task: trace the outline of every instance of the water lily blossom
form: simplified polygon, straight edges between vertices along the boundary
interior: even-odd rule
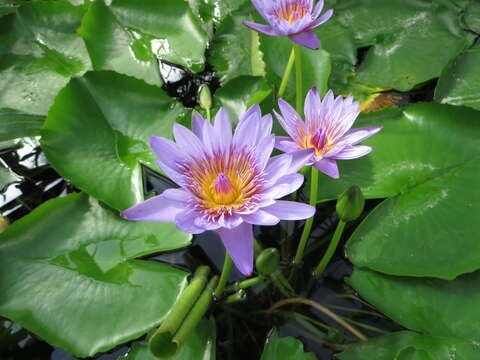
[[[276,137],[276,148],[287,153],[309,148],[314,150],[308,165],[312,165],[320,171],[334,178],[339,178],[339,171],[335,160],[346,160],[358,158],[368,154],[372,151],[372,147],[357,144],[380,131],[383,127],[375,126],[350,129],[360,112],[358,102],[353,102],[352,94],[346,98],[339,96],[335,98],[331,90],[326,94],[322,101],[315,86],[306,96],[304,109],[305,123],[295,110],[283,99],[278,100],[281,115],[275,112],[277,118],[289,137]]]
[[[304,166],[313,153],[312,149],[300,149],[301,151],[270,157],[275,144],[275,137],[272,133],[272,115],[262,117],[259,105],[254,105],[243,115],[233,135],[230,120],[226,110],[222,108],[217,114],[213,125],[196,113],[192,120],[192,131],[179,124],[175,124],[173,130],[175,142],[165,138],[154,136],[150,137],[150,144],[158,158],[158,166],[180,187],[166,190],[160,195],[152,198],[122,212],[123,217],[130,220],[174,222],[181,231],[192,234],[198,234],[208,230],[216,230],[220,236],[235,265],[245,275],[251,274],[253,267],[253,236],[252,225],[276,225],[281,219],[290,220],[306,219],[314,215],[315,209],[307,204],[279,199],[295,191],[303,184],[304,177],[296,172]]]
[[[333,16],[333,9],[328,10],[321,17],[320,15],[324,4],[324,0],[319,0],[315,6],[313,0],[252,0],[253,4],[261,15],[270,25],[259,24],[248,21],[242,22],[247,26],[254,30],[270,36],[288,36],[292,41],[308,48],[317,49],[320,47],[320,41],[315,33],[313,29],[326,22]]]

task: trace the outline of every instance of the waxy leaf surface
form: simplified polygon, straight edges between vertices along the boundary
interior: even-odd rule
[[[398,277],[385,275],[369,270],[355,267],[353,274],[347,281],[363,298],[389,317],[406,328],[436,336],[467,339],[476,342],[480,341],[480,311],[478,305],[480,298],[480,272],[463,275],[452,281],[438,279]]]
[[[341,360],[443,360],[447,359],[452,360],[458,360],[475,359],[478,355],[480,350],[477,344],[467,340],[418,334],[413,332],[402,331],[400,332],[392,333],[352,345],[347,350],[336,356]]]
[[[261,356],[261,360],[289,360],[293,359],[298,360],[316,360],[316,356],[312,353],[308,353],[304,351],[302,343],[298,340],[292,337],[279,338],[276,330],[273,330],[268,337],[265,344],[264,349]]]
[[[143,200],[143,187],[140,163],[156,169],[156,158],[149,146],[148,139],[152,135],[170,137],[174,121],[181,112],[180,106],[157,87],[147,84],[142,81],[112,72],[90,72],[83,77],[73,79],[60,93],[50,111],[42,131],[42,148],[53,167],[63,176],[71,181],[74,185],[119,210],[123,210]]]
[[[350,185],[359,185],[367,198],[389,198],[372,211],[353,234],[347,245],[347,254],[354,264],[367,267],[387,274],[415,276],[427,276],[451,279],[461,274],[474,271],[480,268],[480,245],[475,229],[471,224],[476,221],[480,206],[480,192],[477,185],[480,180],[480,128],[479,113],[468,108],[431,103],[414,105],[402,110],[386,110],[375,114],[363,116],[358,122],[357,126],[384,125],[384,130],[362,143],[374,147],[373,153],[361,159],[339,161],[341,178],[337,181],[321,175],[319,187],[319,199],[334,199]]]
[[[131,222],[123,219],[115,212],[84,194],[72,194],[65,197],[49,201],[12,225],[0,236],[0,274],[0,315],[9,318],[47,341],[51,345],[60,347],[77,356],[86,357],[112,348],[120,344],[141,336],[160,323],[185,285],[187,273],[162,264],[132,259],[152,253],[179,248],[189,244],[190,235],[179,232],[172,224],[139,222]]]

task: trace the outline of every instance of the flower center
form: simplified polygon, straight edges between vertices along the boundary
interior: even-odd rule
[[[224,173],[220,173],[214,180],[212,184],[210,189],[212,198],[215,203],[219,205],[230,205],[235,202],[239,195],[239,192],[232,183],[228,175]]]
[[[308,11],[307,7],[302,3],[297,0],[292,2],[284,3],[275,10],[275,15],[278,20],[284,19],[290,24],[292,24],[306,15]]]
[[[333,145],[326,134],[322,129],[318,129],[313,135],[309,134],[306,138],[304,148],[315,148],[315,155],[318,156],[322,155],[326,153],[333,148]]]

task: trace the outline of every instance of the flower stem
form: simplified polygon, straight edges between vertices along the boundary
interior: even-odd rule
[[[292,48],[287,65],[284,72],[279,90],[277,96],[277,98],[282,98],[284,94],[293,68],[295,57],[295,53],[294,48]]]
[[[312,226],[314,217],[312,216],[306,221],[297,250],[294,260],[294,264],[299,265],[302,260],[306,245],[308,241]],[[309,203],[311,206],[315,206],[317,201],[318,181],[318,170],[312,166],[311,169],[311,178],[310,199]]]
[[[217,287],[215,291],[215,296],[217,299],[221,297],[225,288],[225,286],[228,281],[233,263],[231,257],[227,251],[225,255],[224,263],[221,275]]]
[[[208,122],[211,122],[211,113],[209,108],[206,109],[207,118]]]
[[[310,306],[316,309],[332,319],[349,331],[359,339],[364,341],[368,338],[355,328],[347,323],[347,322],[324,306],[318,303],[308,299],[302,298],[290,298],[282,300],[271,306],[268,312],[270,313],[283,306],[291,304],[302,304]]]
[[[197,326],[199,322],[208,309],[211,303],[214,289],[218,279],[218,276],[214,276],[210,281],[194,306],[189,313],[187,317],[173,338],[172,342],[176,344],[179,349],[191,333]]]
[[[340,239],[345,227],[346,223],[342,220],[340,220],[337,226],[333,237],[326,251],[317,267],[314,272],[314,276],[318,278],[323,272],[330,261],[338,245]]]
[[[303,97],[302,74],[302,67],[301,50],[301,46],[298,44],[294,44],[295,61],[296,67],[296,108],[297,112],[300,116],[303,112]]]

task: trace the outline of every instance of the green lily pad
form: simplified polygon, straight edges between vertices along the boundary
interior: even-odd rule
[[[435,336],[467,339],[478,343],[480,339],[480,313],[478,305],[480,298],[480,272],[464,275],[452,281],[438,279],[398,277],[385,275],[369,270],[355,267],[353,274],[347,281],[363,298],[389,317],[401,325],[409,329],[418,331]]]
[[[151,44],[142,37],[138,32],[123,25],[115,15],[111,8],[102,1],[99,1],[92,4],[84,17],[79,33],[84,39],[90,55],[94,70],[112,70],[141,79],[150,84],[160,86],[163,84],[159,71],[157,57],[152,53]]]
[[[84,194],[72,194],[65,197],[49,201],[12,225],[0,235],[0,270],[2,277],[0,284],[0,315],[8,318],[38,335],[52,345],[60,347],[77,356],[84,357],[108,350],[122,343],[139,337],[160,324],[186,283],[187,273],[162,264],[132,259],[151,253],[179,248],[189,244],[190,236],[179,231],[171,224],[159,223],[131,222],[120,218],[118,214]]]
[[[90,59],[82,39],[75,32],[79,25],[83,14],[83,7],[76,7],[65,1],[27,2],[18,7],[16,12],[2,17],[2,24],[0,31],[0,107],[14,110],[24,113],[39,115],[46,115],[58,91],[66,85],[71,77],[75,75],[80,75],[90,68]]]
[[[36,136],[40,135],[40,130],[43,124],[45,117],[36,115],[26,114],[12,109],[0,108],[0,124],[2,125],[0,128],[0,141],[10,140],[22,137],[32,136]]]
[[[13,174],[7,169],[2,166],[0,166],[0,191],[6,187],[9,184],[17,180],[17,177]]]
[[[319,184],[319,200],[335,198],[350,185],[359,185],[367,198],[389,198],[372,211],[353,234],[347,245],[347,255],[356,266],[365,266],[387,274],[415,276],[428,276],[450,279],[464,273],[480,269],[480,247],[475,229],[471,225],[480,210],[480,193],[476,185],[480,180],[480,122],[476,121],[479,113],[467,108],[430,103],[413,105],[403,110],[386,110],[375,114],[363,116],[357,126],[383,125],[384,129],[363,143],[374,147],[373,153],[360,159],[339,161],[341,178],[337,181],[322,175]]]
[[[451,66],[444,71],[440,79],[435,92],[435,99],[440,102],[455,105],[460,105],[469,106],[480,111],[480,69],[478,65],[480,61],[480,44],[461,54],[453,63]]]
[[[466,25],[469,29],[474,31],[478,33],[480,33],[480,4],[476,1],[470,1],[467,7],[466,7],[463,19]]]
[[[394,88],[403,91],[407,91],[419,84],[439,76],[443,68],[461,52],[473,43],[475,37],[471,34],[465,33],[460,25],[458,8],[447,2],[423,0],[406,2],[402,0],[383,1],[379,0],[359,0],[361,1],[341,2],[335,7],[336,11],[335,15],[336,19],[344,28],[348,29],[353,33],[357,47],[372,46],[358,71],[356,81],[373,87]]]
[[[214,102],[215,108],[224,107],[228,110],[231,117],[232,122],[236,124],[240,118],[246,111],[251,106],[255,104],[259,104],[272,93],[272,89],[263,77],[241,76],[230,81],[215,93]]]
[[[128,58],[126,54],[129,48],[134,52],[133,57],[138,61],[151,61],[149,50],[156,56],[173,63],[184,66],[195,72],[203,70],[205,59],[204,55],[207,44],[207,35],[200,22],[195,16],[186,1],[170,0],[162,0],[161,4],[156,0],[137,0],[133,2],[129,0],[113,0],[108,7],[108,15],[102,20],[101,24],[90,23],[84,30],[84,34],[88,34],[89,49],[94,50],[94,64],[97,59],[105,70],[107,58],[114,54],[122,54],[121,63],[115,65],[116,72],[119,66],[123,71],[135,72],[136,76],[143,71],[138,65],[134,71],[131,67],[132,57]],[[93,18],[89,21],[96,21],[98,15],[103,13],[107,10],[98,5],[91,14]],[[111,48],[106,46],[108,44],[95,44],[95,41],[101,41],[106,38],[110,41],[115,40]],[[107,33],[103,34],[95,34],[94,30],[99,27],[103,33],[105,25],[103,21],[108,23]],[[112,66],[113,59],[109,59],[108,64]],[[111,23],[114,17],[116,24]],[[128,41],[132,42],[127,45]]]
[[[148,85],[142,81],[112,72],[89,72],[84,77],[73,79],[60,93],[50,111],[42,131],[42,148],[53,167],[63,176],[71,181],[74,185],[119,210],[132,206],[143,199],[143,187],[141,175],[140,163],[156,169],[156,158],[148,144],[148,137],[152,135],[170,137],[173,124],[176,118],[182,111],[181,107],[156,86]]]
[[[181,346],[179,353],[171,360],[196,360],[200,359],[205,360],[216,360],[216,331],[214,319],[212,318],[208,320],[203,319],[199,324],[194,333],[190,335],[186,342]],[[129,353],[125,358],[125,360],[158,360],[158,358],[151,353],[147,343],[142,342],[140,343],[134,343]]]
[[[210,61],[217,73],[222,83],[226,83],[236,77],[241,76],[265,76],[265,65],[263,59],[263,55],[260,49],[259,34],[245,26],[242,22],[252,10],[252,5],[248,2],[246,5],[226,18],[221,24],[215,33],[212,43],[212,49],[210,57]]]
[[[443,360],[447,359],[452,360],[456,360],[475,359],[478,355],[480,350],[477,344],[472,342],[460,339],[423,335],[407,331],[403,331],[389,334],[354,344],[336,357],[341,360]]]
[[[304,351],[302,343],[298,340],[292,337],[279,338],[275,329],[270,334],[265,344],[264,349],[261,356],[261,360],[288,360],[292,359],[299,360],[316,360],[316,356],[312,353],[308,353]]]

